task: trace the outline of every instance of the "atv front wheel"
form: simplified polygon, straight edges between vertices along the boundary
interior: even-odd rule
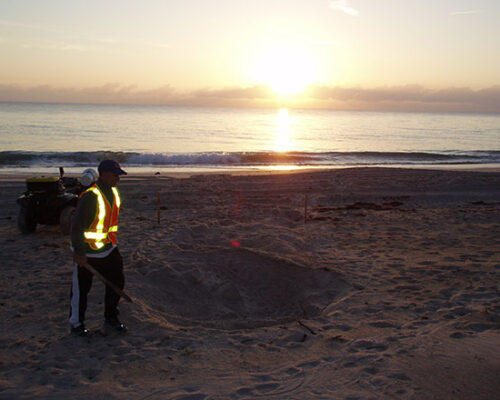
[[[37,223],[29,209],[25,207],[21,207],[18,212],[17,221],[18,228],[22,234],[26,234],[33,233],[36,229]]]
[[[65,235],[69,234],[71,232],[72,220],[76,210],[77,209],[73,206],[66,206],[62,211],[60,215],[60,224],[62,233]]]

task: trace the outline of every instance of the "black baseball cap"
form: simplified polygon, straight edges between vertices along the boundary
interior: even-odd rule
[[[101,162],[98,167],[99,174],[100,173],[107,172],[111,172],[117,175],[127,175],[127,173],[120,167],[119,163],[114,160],[108,159],[101,161]]]

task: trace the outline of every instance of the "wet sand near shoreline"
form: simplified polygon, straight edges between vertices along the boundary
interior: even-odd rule
[[[246,175],[217,174],[176,177],[161,175],[125,177],[119,185],[123,200],[118,239],[126,270],[126,290],[136,301],[121,304],[121,312],[131,331],[122,336],[102,335],[103,285],[96,280],[89,296],[88,327],[96,333],[89,339],[69,336],[67,319],[72,267],[68,249],[69,239],[55,226],[40,226],[34,235],[21,235],[16,228],[17,196],[25,190],[21,177],[1,177],[0,231],[2,284],[0,294],[0,398],[182,399],[490,399],[498,397],[500,364],[500,172],[381,168],[355,168],[324,171]]]

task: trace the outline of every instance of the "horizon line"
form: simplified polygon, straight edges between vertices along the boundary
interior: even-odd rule
[[[500,111],[478,111],[456,110],[422,110],[400,109],[354,108],[310,107],[299,107],[291,105],[275,105],[277,106],[265,105],[259,106],[217,105],[195,104],[175,104],[171,103],[167,104],[147,103],[122,103],[102,102],[54,101],[20,101],[0,100],[0,104],[52,105],[99,106],[122,107],[162,107],[185,108],[203,108],[249,110],[270,110],[283,109],[303,111],[361,112],[388,113],[404,113],[427,114],[469,114],[500,115]]]

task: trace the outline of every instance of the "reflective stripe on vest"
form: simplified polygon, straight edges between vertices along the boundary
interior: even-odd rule
[[[105,246],[108,243],[115,245],[117,241],[116,236],[118,229],[118,216],[121,203],[120,197],[117,188],[113,187],[112,190],[114,196],[113,205],[110,205],[98,186],[94,185],[86,190],[93,192],[97,198],[97,208],[95,217],[91,225],[84,233],[84,240],[93,250],[98,250]]]

